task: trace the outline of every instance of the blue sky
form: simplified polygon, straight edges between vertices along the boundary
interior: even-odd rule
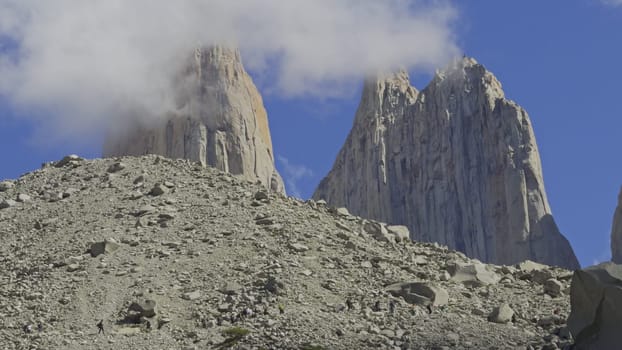
[[[525,108],[532,119],[543,163],[545,184],[553,212],[561,231],[570,241],[583,266],[610,258],[609,238],[611,222],[622,180],[622,162],[617,154],[622,148],[622,107],[619,83],[622,79],[622,6],[596,0],[556,1],[530,1],[483,1],[453,2],[457,14],[451,25],[458,49],[475,58],[496,75],[503,85],[507,96]],[[256,65],[251,71],[263,93],[270,120],[277,166],[288,183],[288,191],[307,199],[331,166],[350,129],[360,95],[360,83],[356,82],[337,96],[284,96],[273,89],[261,77],[261,65]],[[7,96],[0,96],[0,178],[13,178],[39,167],[42,162],[58,159],[66,154],[75,153],[92,158],[100,155],[101,132],[84,137],[81,133],[36,127],[46,120],[46,111],[35,108],[12,108]],[[422,89],[430,79],[430,73],[424,69],[411,72],[411,79],[417,88]],[[396,45],[410,45],[403,38]]]

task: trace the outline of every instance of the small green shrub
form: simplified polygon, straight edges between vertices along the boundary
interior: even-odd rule
[[[222,332],[223,336],[228,337],[225,341],[216,347],[220,349],[229,348],[236,344],[243,338],[250,333],[250,330],[239,327],[233,327],[226,329]]]
[[[244,328],[238,327],[233,327],[226,329],[222,332],[223,336],[233,338],[241,338],[249,334],[250,330]]]

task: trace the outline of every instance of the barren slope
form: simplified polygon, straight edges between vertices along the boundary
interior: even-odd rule
[[[304,202],[265,192],[265,187],[186,161],[174,161],[154,156],[86,161],[67,159],[66,164],[53,164],[0,186],[0,279],[0,349],[205,349],[230,346],[239,349],[330,349],[419,349],[438,348],[504,349],[565,343],[557,336],[569,311],[568,295],[551,290],[545,295],[542,283],[553,276],[560,290],[567,289],[571,275],[567,270],[541,267],[529,272],[531,264],[520,267],[485,266],[438,245],[393,241],[381,226],[312,201]],[[398,298],[385,290],[389,284],[418,280],[433,291],[428,297],[411,293]],[[489,313],[506,301],[515,313],[506,323],[489,322]],[[146,299],[156,301],[155,316],[147,317],[148,311],[127,311],[132,302],[144,304]],[[93,258],[89,251],[92,243],[108,240],[114,250]],[[233,327],[250,331],[235,344],[227,343]],[[96,322],[103,318],[106,334],[98,336]],[[32,331],[22,328],[32,324]]]

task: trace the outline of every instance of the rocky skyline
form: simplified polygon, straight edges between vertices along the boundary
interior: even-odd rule
[[[404,72],[367,79],[352,130],[338,156],[331,171],[322,181],[314,194],[313,199],[325,199],[330,205],[346,207],[355,214],[409,227],[415,240],[440,243],[486,262],[502,264],[513,264],[527,259],[571,269],[579,268],[579,264],[566,238],[561,235],[553,218],[544,187],[540,158],[530,120],[526,112],[512,101],[506,99],[499,80],[474,59],[465,57],[454,61],[445,69],[437,72],[430,85],[420,92],[410,85],[408,75]]]
[[[539,143],[549,198],[558,226],[571,242],[583,266],[610,259],[611,250],[609,240],[622,169],[619,163],[611,160],[610,151],[622,147],[618,135],[621,106],[611,102],[617,99],[620,51],[615,36],[621,29],[621,8],[611,3],[582,0],[570,3],[467,3],[451,2],[456,14],[451,30],[460,52],[477,58],[503,82],[506,94],[529,111]],[[44,79],[32,89],[25,89],[31,99],[16,99],[2,92],[0,99],[0,157],[4,162],[0,170],[0,178],[14,178],[39,166],[42,162],[75,152],[91,158],[101,157],[102,125],[90,122],[93,113],[112,96],[137,96],[125,93],[130,86],[137,93],[151,92],[160,85],[152,83],[146,91],[140,84],[132,85],[129,78],[143,76],[146,71],[154,73],[152,59],[163,59],[162,50],[184,42],[182,37],[173,38],[175,33],[185,33],[202,11],[195,11],[188,22],[179,22],[183,7],[170,7],[173,24],[163,31],[157,31],[158,41],[139,41],[150,37],[136,34],[152,32],[149,25],[160,24],[162,20],[146,23],[134,20],[124,22],[120,28],[116,19],[127,17],[122,6],[116,9],[119,13],[108,11],[103,3],[92,28],[87,22],[81,31],[62,32],[72,26],[57,26],[81,13],[68,5],[74,1],[63,1],[47,6],[39,14],[52,10],[59,14],[31,23],[38,26],[29,28],[27,21],[18,22],[22,17],[9,17],[0,30],[33,29],[52,40],[36,40],[12,35],[0,36],[1,62],[20,62],[34,71],[26,79]],[[356,77],[342,89],[335,90],[335,84],[328,85],[326,92],[342,92],[338,98],[291,98],[283,95],[273,84],[283,63],[276,60],[266,70],[256,65],[248,70],[262,94],[269,114],[277,167],[286,180],[289,193],[308,199],[330,167],[351,126],[362,85]],[[403,48],[418,40],[416,35],[397,38],[375,29],[380,22],[373,20],[355,33],[379,35],[382,45]],[[436,62],[429,67],[409,70],[413,85],[422,88],[428,84],[434,67],[443,67],[445,62]],[[310,52],[300,64],[311,63],[321,71],[325,52],[314,40],[303,41]],[[132,51],[145,49],[148,60],[123,61]],[[38,2],[8,0],[0,5],[38,6]],[[247,45],[241,51],[247,63],[255,51]],[[92,107],[70,110],[64,107],[77,101]],[[275,25],[286,25],[278,20],[285,11],[272,11]],[[526,26],[508,26],[506,14]],[[342,32],[333,37],[340,42],[358,43],[340,39],[350,34]],[[265,23],[266,13],[255,13],[260,20],[252,23]],[[143,20],[149,21],[154,11],[143,12]],[[26,49],[36,43],[50,45],[30,50]],[[334,20],[321,33],[332,33]],[[293,34],[290,30],[281,30],[276,37]],[[45,47],[53,49],[48,56],[40,54]],[[363,40],[364,44],[378,44],[379,40]],[[119,85],[113,82],[123,77],[127,83]],[[22,60],[22,53],[30,52],[29,60]],[[340,45],[340,49],[351,50],[353,45]],[[201,27],[215,22],[202,19]],[[342,61],[331,59],[333,69]],[[86,124],[95,132],[82,132]],[[298,24],[308,23],[305,18],[298,17]],[[107,122],[112,122],[112,114],[105,114]],[[248,36],[246,43],[252,43],[255,36]],[[374,49],[375,54],[392,52]],[[334,14],[341,18],[344,8]],[[283,40],[266,43],[284,44]],[[408,15],[418,17],[415,10]],[[114,44],[112,49],[100,50]]]

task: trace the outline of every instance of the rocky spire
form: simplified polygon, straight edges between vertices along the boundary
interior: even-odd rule
[[[622,188],[618,197],[618,205],[615,211],[612,226],[611,241],[612,259],[613,263],[622,264]]]
[[[374,83],[367,82],[353,127],[330,172],[315,192],[314,199],[324,198],[330,205],[345,206],[353,213],[394,224],[403,224],[409,226],[413,239],[438,242],[487,262],[510,264],[528,259],[569,268],[578,268],[578,262],[568,242],[560,233],[553,219],[543,184],[541,164],[530,120],[526,112],[513,102],[506,99],[498,80],[472,57],[451,62],[448,68],[437,73],[428,87],[419,93],[414,90],[403,73],[387,77],[382,76]]]
[[[274,158],[267,114],[260,94],[242,64],[239,51],[223,47],[216,47],[197,49],[185,70],[177,78],[175,83],[177,96],[178,110],[168,114],[164,120],[154,125],[137,125],[125,132],[112,135],[105,141],[104,156],[159,154],[167,157],[193,160],[245,178],[252,181],[258,180],[274,191],[284,192],[283,182],[274,166]]]

